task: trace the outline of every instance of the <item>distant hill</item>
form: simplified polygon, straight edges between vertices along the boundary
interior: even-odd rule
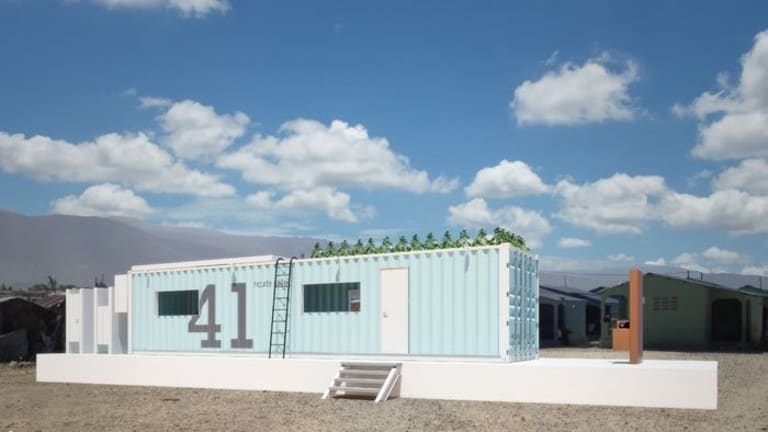
[[[26,216],[0,209],[0,282],[19,288],[46,281],[50,274],[60,283],[87,286],[93,284],[93,276],[104,274],[106,282],[111,284],[113,275],[126,272],[132,265],[191,260],[271,254],[291,256],[308,255],[317,239],[307,238],[245,236],[228,234],[208,229],[169,227],[149,224],[133,219],[71,216],[64,215]]]

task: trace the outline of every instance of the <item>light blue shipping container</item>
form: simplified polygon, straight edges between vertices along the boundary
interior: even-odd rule
[[[386,355],[495,357],[515,361],[534,359],[538,354],[538,261],[535,256],[506,245],[298,260],[293,265],[286,351],[289,355]],[[189,263],[134,267],[129,275],[131,289],[129,310],[130,350],[136,353],[267,353],[269,346],[275,263],[254,257],[252,261],[242,260]],[[184,298],[199,313],[195,315],[177,314],[186,305],[168,305],[166,301],[180,291],[198,291]],[[207,323],[212,307],[214,323]],[[215,325],[203,330],[192,326]],[[160,310],[176,312],[164,316]],[[235,284],[245,284],[238,292]],[[208,338],[216,342],[206,346]]]

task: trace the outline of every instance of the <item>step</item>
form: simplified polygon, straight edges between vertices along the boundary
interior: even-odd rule
[[[343,383],[354,386],[359,385],[376,385],[380,387],[384,384],[385,380],[384,378],[380,379],[364,378],[341,377],[334,379],[334,384],[339,384]]]
[[[389,369],[399,367],[402,363],[390,362],[342,362],[341,366],[346,369],[355,369],[359,368],[376,369]]]
[[[338,392],[343,392],[349,395],[353,394],[358,395],[362,395],[377,396],[380,390],[379,388],[365,387],[356,387],[336,386],[332,386],[328,389],[331,391]]]
[[[347,375],[366,376],[385,377],[389,374],[389,370],[373,370],[351,369],[343,369],[341,372],[342,375]]]

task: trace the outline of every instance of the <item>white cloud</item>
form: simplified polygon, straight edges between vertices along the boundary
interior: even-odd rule
[[[225,149],[230,146],[235,139],[243,135],[250,120],[248,116],[240,111],[230,115],[218,115],[212,106],[207,106],[191,100],[186,100],[174,103],[160,118],[161,125],[167,134],[163,141],[174,150],[175,154],[184,159],[206,159],[219,154]]]
[[[51,202],[52,213],[85,216],[122,216],[140,218],[154,212],[142,197],[138,196],[132,191],[111,183],[104,183],[87,188],[80,196],[69,195]]]
[[[152,142],[146,134],[109,134],[98,137],[94,141],[75,144],[42,136],[26,137],[22,134],[10,134],[0,131],[0,169],[11,174],[19,174],[41,181],[74,182],[92,183],[101,182],[112,182],[130,186],[141,191],[184,194],[203,196],[229,196],[235,193],[233,186],[220,182],[216,176],[190,169]]]
[[[278,200],[273,201],[274,192],[266,191],[261,191],[251,195],[246,198],[247,203],[256,207],[268,209],[301,210],[309,210],[309,211],[321,209],[325,210],[328,217],[332,219],[350,223],[358,222],[358,216],[354,214],[350,207],[350,197],[348,194],[341,192],[329,187],[320,187],[308,190],[293,190]]]
[[[634,261],[636,257],[628,255],[624,253],[621,253],[617,254],[610,255],[606,258],[610,261],[617,262],[625,262]]]
[[[546,193],[550,189],[533,170],[524,162],[502,160],[498,165],[481,169],[477,172],[473,181],[469,186],[465,188],[465,193],[470,197],[497,198],[505,198]]]
[[[720,190],[734,189],[757,195],[768,195],[768,162],[763,159],[749,159],[741,162],[738,166],[729,168],[720,174],[713,182],[713,189]]]
[[[743,261],[746,259],[736,252],[712,246],[701,253],[701,256],[713,262],[725,264],[730,264]]]
[[[698,255],[694,253],[682,253],[673,259],[672,263],[687,270],[691,270],[703,273],[709,273],[710,269],[700,264]]]
[[[508,206],[493,210],[489,208],[485,200],[481,198],[476,198],[467,202],[449,207],[448,223],[454,225],[470,228],[488,228],[500,226],[510,230],[522,236],[531,248],[541,247],[541,239],[553,229],[546,218],[537,212],[514,206]]]
[[[588,240],[578,238],[568,237],[564,237],[559,240],[558,245],[559,248],[580,248],[589,247],[593,244]]]
[[[139,99],[141,108],[152,108],[161,107],[163,108],[171,106],[173,102],[169,99],[165,98],[148,96],[140,96]]]
[[[671,193],[664,196],[659,207],[659,217],[670,226],[677,228],[701,228],[722,230],[736,235],[745,234],[764,233],[768,232],[768,196],[755,196],[741,191],[729,190],[715,192],[708,196],[700,197],[687,194]]]
[[[745,275],[768,276],[768,265],[749,265],[742,268],[741,273]]]
[[[693,187],[699,184],[702,180],[706,180],[712,178],[713,172],[709,170],[702,170],[687,178],[687,183],[689,187]]]
[[[610,177],[579,185],[564,179],[556,184],[555,193],[562,198],[562,208],[555,216],[574,225],[586,227],[603,234],[613,234],[624,233],[637,234],[642,232],[645,222],[654,218],[654,202],[667,192],[664,179],[658,176],[630,176],[621,172]]]
[[[714,272],[726,272],[730,266],[741,263],[745,263],[749,262],[749,257],[734,251],[720,248],[716,246],[712,246],[701,252],[684,252],[673,259],[671,263],[686,269],[705,273]]]
[[[230,8],[230,3],[226,0],[89,0],[93,2],[112,8],[151,9],[165,8],[178,10],[184,16],[203,17],[212,12],[226,13]]]
[[[608,66],[609,55],[605,55],[590,59],[581,65],[567,63],[561,66],[559,70],[548,72],[536,81],[525,81],[515,89],[515,94],[511,105],[519,125],[534,124],[559,125],[567,125],[616,120],[632,120],[636,114],[627,88],[638,79],[637,65],[632,62],[626,62],[621,71],[613,71]]]
[[[655,260],[651,260],[645,261],[644,265],[645,264],[648,265],[665,266],[667,263],[665,259],[661,257]]]
[[[687,107],[679,105],[673,106],[673,111],[679,115],[695,115],[701,120],[699,140],[691,152],[696,157],[715,160],[740,159],[755,157],[768,157],[768,130],[765,126],[768,122],[768,31],[756,34],[754,46],[741,59],[742,71],[738,84],[732,88],[722,74],[718,79],[721,89],[715,93],[705,92],[697,98]],[[708,121],[708,115],[723,114],[720,118]]]
[[[430,179],[426,171],[411,169],[408,158],[392,151],[386,138],[371,137],[362,125],[351,126],[343,121],[335,120],[328,127],[314,120],[298,119],[282,124],[280,136],[256,136],[251,143],[232,153],[220,156],[217,166],[241,171],[244,179],[252,183],[272,185],[289,190],[306,190],[321,187],[358,187],[366,189],[393,188],[419,193],[431,192],[446,193],[458,186],[458,180],[439,177]]]

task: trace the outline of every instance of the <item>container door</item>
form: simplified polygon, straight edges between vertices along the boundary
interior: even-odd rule
[[[393,269],[382,269],[380,275],[381,303],[381,352],[389,354],[408,354],[408,269],[403,267]]]

